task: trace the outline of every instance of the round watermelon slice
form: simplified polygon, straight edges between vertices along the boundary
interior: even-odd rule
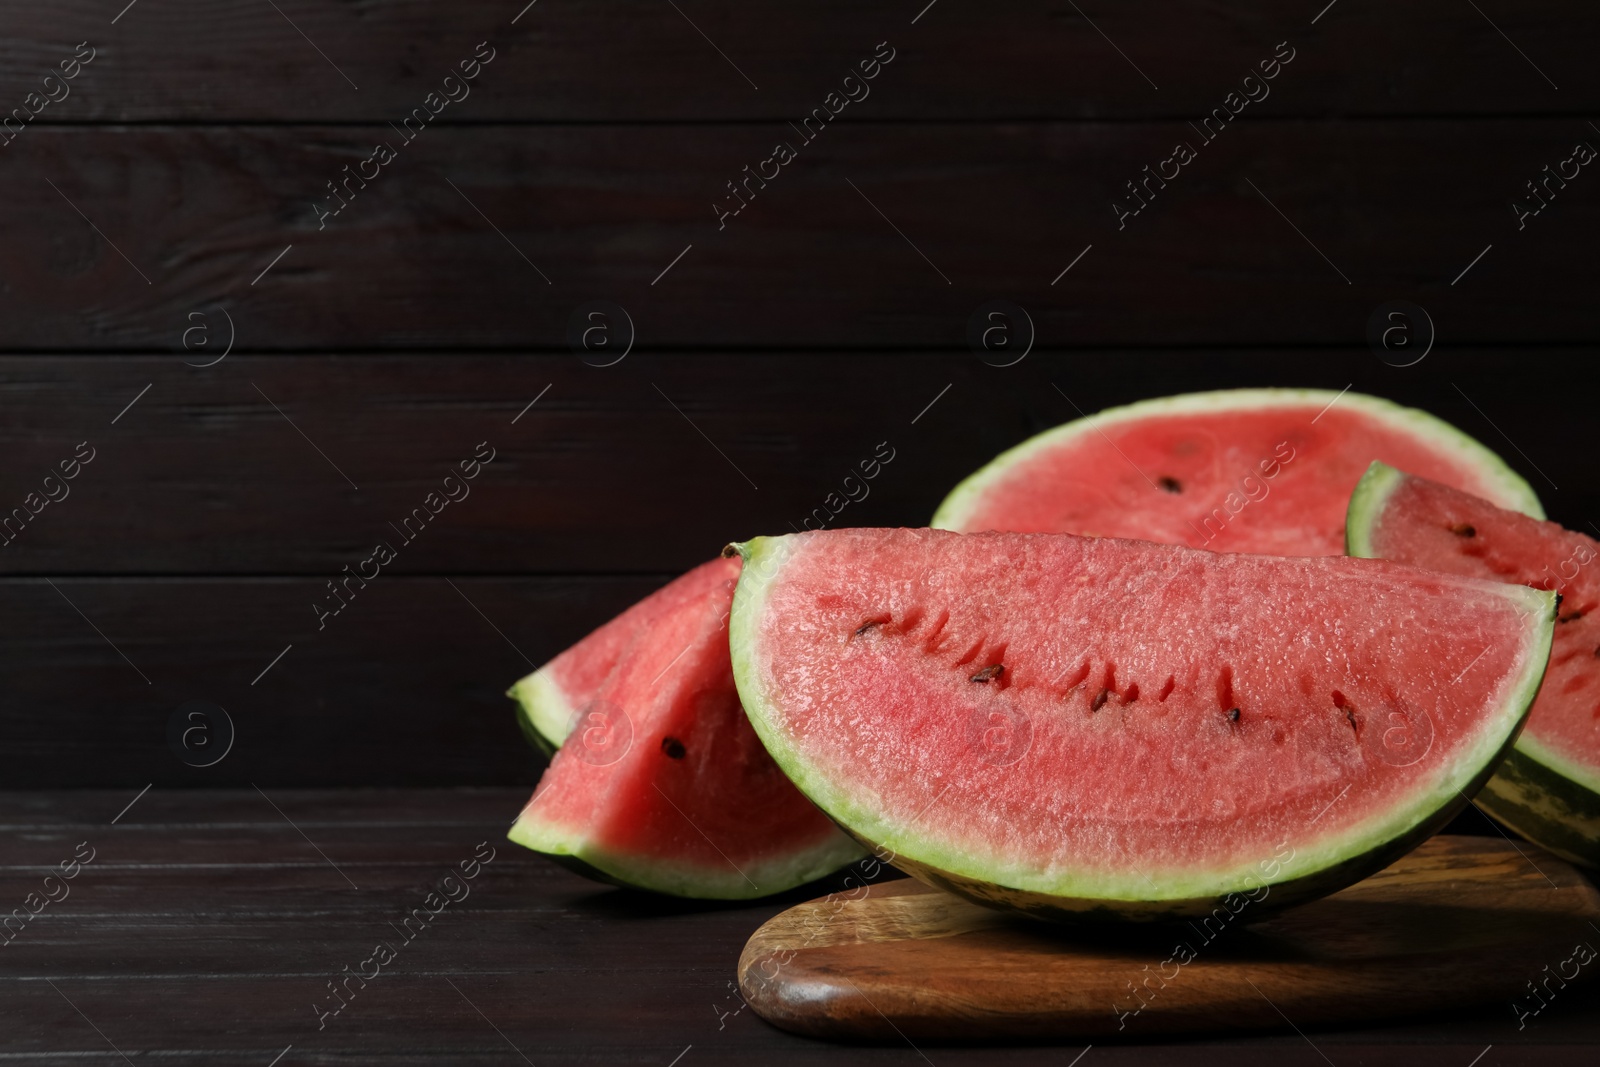
[[[1513,752],[1475,800],[1480,808],[1562,858],[1600,869],[1600,609],[1600,541],[1503,508],[1440,484],[1376,463],[1355,489],[1349,508],[1348,545],[1351,555],[1383,557],[1438,570],[1552,590],[1562,595],[1547,677]]]
[[[1542,679],[1551,639],[1555,594],[1371,560],[1233,555],[1125,539],[860,529],[760,538],[736,547],[746,559],[734,602],[730,637],[737,688],[758,735],[800,789],[861,841],[889,850],[890,862],[934,885],[986,903],[1049,917],[1158,919],[1277,908],[1343,888],[1389,863],[1452,818],[1508,751]]]
[[[741,706],[732,678],[727,626],[739,560],[718,559],[676,581],[553,661],[546,681],[518,684],[531,694],[538,734],[563,743],[510,832],[510,839],[598,880],[680,896],[709,899],[753,898],[780,892],[835,871],[864,853],[800,793],[766,753]],[[609,660],[604,680],[589,685]],[[568,706],[576,709],[567,721],[558,717]]]
[[[939,507],[931,525],[957,531],[1062,532],[1152,540],[1220,551],[1292,555],[1336,555],[1344,552],[1344,517],[1350,491],[1376,458],[1474,493],[1507,508],[1544,516],[1531,488],[1492,452],[1449,424],[1426,413],[1359,393],[1296,389],[1244,389],[1173,396],[1111,409],[1048,430],[1009,450],[958,485]]]
[[[578,710],[593,700],[617,664],[653,641],[654,630],[667,618],[687,607],[709,602],[720,603],[719,611],[727,611],[738,574],[737,562],[722,557],[700,565],[624,611],[537,670],[516,682],[507,692],[518,704],[518,722],[527,740],[549,757],[569,734]]]

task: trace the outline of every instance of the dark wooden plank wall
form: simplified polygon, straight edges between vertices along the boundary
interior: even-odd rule
[[[1335,344],[1359,339],[1375,305],[1402,298],[1425,306],[1445,338],[1506,343],[1587,341],[1593,333],[1593,273],[1580,267],[1600,218],[1600,202],[1578,177],[1520,231],[1509,202],[1584,137],[1600,138],[1582,119],[1240,119],[1208,146],[1183,121],[899,123],[861,121],[826,130],[722,228],[713,205],[738,206],[725,185],[772,154],[776,139],[800,140],[782,124],[479,125],[426,130],[333,218],[318,213],[338,206],[325,187],[397,137],[387,126],[47,127],[25,130],[6,151],[14,170],[0,214],[13,253],[1,264],[7,346],[19,350],[177,349],[200,313],[251,350],[564,346],[569,317],[581,302],[608,298],[629,310],[642,346],[962,346],[968,315],[996,296],[1032,308],[1041,345]],[[1137,215],[1120,223],[1114,202],[1136,207],[1125,186],[1168,157],[1181,139],[1200,153]],[[1457,285],[1451,282],[1489,244],[1494,246]]]
[[[85,38],[98,50],[90,72],[51,122],[263,122],[398,119],[485,39],[501,54],[472,92],[469,117],[478,121],[705,121],[797,118],[884,39],[897,51],[890,77],[873,90],[873,118],[936,121],[986,119],[1189,117],[1216,104],[1228,87],[1286,40],[1298,50],[1289,80],[1262,107],[1276,115],[1592,115],[1592,57],[1600,46],[1600,29],[1578,3],[1482,4],[1492,21],[1455,0],[1417,0],[1396,10],[1341,1],[1314,23],[1327,1],[1306,4],[1090,3],[1014,0],[1002,7],[939,2],[914,21],[927,2],[869,4],[823,0],[802,5],[707,3],[668,5],[646,0],[537,0],[499,0],[442,11],[427,0],[348,2],[217,0],[144,0],[111,26],[121,3],[63,0],[48,6],[9,6],[0,58],[0,99],[18,99]],[[1557,92],[1517,55],[1501,30],[1561,87]],[[696,27],[729,58],[720,58]]]
[[[903,5],[517,2],[443,9],[412,0],[354,3],[95,3],[0,11],[0,109],[35,106],[46,75],[88,40],[95,58],[0,149],[0,506],[11,508],[86,441],[96,457],[0,554],[0,723],[10,786],[529,783],[537,772],[500,695],[508,682],[728,539],[795,525],[883,440],[896,454],[849,522],[920,524],[954,480],[1031,432],[1105,405],[1180,390],[1251,384],[1348,385],[1430,408],[1506,454],[1569,525],[1600,519],[1600,482],[1575,404],[1594,397],[1596,178],[1586,166],[1520,227],[1511,202],[1583,139],[1597,146],[1596,21],[1582,4],[1253,5],[1056,3]],[[320,632],[311,602],[483,440],[496,459],[380,580]],[[167,716],[193,698],[225,706],[239,729],[234,751],[214,768],[187,768],[165,746]],[[966,349],[969,316],[994,298],[1028,309],[1037,347],[1017,366],[992,367]],[[1400,299],[1428,309],[1438,342],[1417,366],[1388,366],[1364,340],[1373,308]],[[613,300],[632,317],[636,347],[616,366],[587,366],[567,343],[575,308]],[[885,40],[895,57],[811,144],[791,129]],[[412,143],[392,129],[485,40],[495,57]],[[1262,60],[1295,56],[1212,144],[1191,130]],[[782,138],[799,154],[722,229],[713,205]],[[1199,152],[1123,229],[1112,204],[1182,139]],[[384,140],[397,157],[319,229],[318,197]]]

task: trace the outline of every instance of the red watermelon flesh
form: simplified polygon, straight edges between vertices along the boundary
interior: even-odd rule
[[[1005,453],[957,487],[938,509],[933,526],[960,531],[1062,532],[1152,540],[1222,551],[1293,555],[1342,555],[1346,504],[1362,473],[1375,458],[1470,491],[1502,505],[1542,516],[1534,492],[1494,454],[1453,427],[1425,413],[1362,394],[1312,390],[1252,389],[1175,396],[1116,408],[1050,430]]]
[[[1481,806],[1528,837],[1570,859],[1600,868],[1600,609],[1600,542],[1583,534],[1501,508],[1456,489],[1377,464],[1359,486],[1350,505],[1350,554],[1397,560],[1447,572],[1521,584],[1561,594],[1548,671],[1515,754],[1478,799]]]
[[[509,834],[511,839],[605,881],[682,896],[725,899],[765,896],[828,874],[863,853],[797,790],[766,753],[743,711],[732,678],[726,629],[733,591],[722,576],[738,574],[738,560],[719,560],[694,572],[649,601],[648,626],[625,642],[609,639],[600,647],[616,660],[602,683],[580,704],[577,720]],[[564,678],[581,677],[586,665],[575,664]]]
[[[656,629],[666,619],[685,609],[695,610],[697,605],[714,604],[719,612],[727,612],[739,570],[737,561],[719,557],[699,566],[635,604],[512,686],[507,695],[518,701],[519,723],[528,739],[548,755],[560,746],[572,727],[575,715],[596,697],[604,683],[620,662],[657,640]]]
[[[1542,676],[1552,627],[1550,594],[1371,560],[1231,555],[1117,539],[903,530],[845,530],[756,540],[748,545],[731,628],[734,670],[746,709],[772,755],[807,795],[858,838],[891,850],[896,866],[980,901],[1048,914],[1162,918],[1207,912],[1226,894],[1256,891],[1278,906],[1338,889],[1389,863],[1460,809],[1509,747]]]

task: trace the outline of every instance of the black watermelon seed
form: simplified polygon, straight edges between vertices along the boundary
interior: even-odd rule
[[[1586,611],[1580,609],[1558,617],[1558,622],[1565,623],[1573,622],[1582,618],[1586,615]]]
[[[1241,713],[1240,708],[1236,707],[1231,709],[1227,712],[1227,716],[1230,722],[1235,723],[1239,721]]]
[[[1109,688],[1101,688],[1091,702],[1090,707],[1091,712],[1096,712],[1102,708],[1106,703],[1110,694]]]
[[[1450,527],[1450,531],[1458,536],[1465,538],[1471,538],[1475,537],[1476,531],[1474,526],[1463,522],[1454,524]]]
[[[869,620],[858,627],[854,632],[854,636],[860,636],[881,624],[883,620]]]
[[[662,738],[661,749],[664,754],[670,758],[676,760],[684,758],[686,750],[682,742],[675,738],[669,736]]]
[[[1176,479],[1169,476],[1164,476],[1160,478],[1158,483],[1160,488],[1170,493],[1182,493],[1182,488],[1181,483]]]
[[[995,664],[984,668],[970,677],[969,681],[976,683],[985,683],[998,678],[1004,673],[1004,667],[1000,664]]]

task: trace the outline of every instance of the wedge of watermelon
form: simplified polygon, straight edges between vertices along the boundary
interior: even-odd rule
[[[637,603],[513,685],[506,693],[518,703],[518,723],[528,741],[547,756],[553,754],[569,733],[580,711],[595,697],[617,664],[656,640],[655,629],[680,610],[710,603],[720,612],[727,612],[738,575],[738,562],[719,557],[697,567]]]
[[[932,526],[959,531],[1063,532],[1144,539],[1223,551],[1294,555],[1334,555],[1343,553],[1345,508],[1352,488],[1376,458],[1480,495],[1502,506],[1543,517],[1539,502],[1531,488],[1486,447],[1430,414],[1359,393],[1295,389],[1246,389],[1173,396],[1115,408],[1043,432],[1006,452],[958,485],[937,510]]]
[[[553,661],[549,680],[518,685],[530,695],[538,734],[563,742],[508,837],[598,880],[680,896],[714,899],[754,898],[782,891],[834,871],[862,855],[864,850],[842,833],[793,786],[762,747],[740,705],[731,672],[727,626],[738,560],[720,559],[679,579]],[[560,718],[566,707],[577,708],[570,722]],[[610,663],[603,681],[592,681]]]
[[[1508,751],[1541,681],[1551,640],[1555,594],[1371,560],[1233,555],[1142,542],[1057,535],[955,534],[931,530],[842,530],[757,539],[737,547],[746,560],[735,598],[730,639],[739,694],[759,736],[801,790],[860,840],[890,850],[894,864],[933,884],[986,903],[1050,917],[1154,919],[1279,907],[1339,889],[1386,865],[1453,817]]]
[[[1600,610],[1600,541],[1505,509],[1443,485],[1375,463],[1351,497],[1347,535],[1350,554],[1398,560],[1450,573],[1516,583],[1559,593],[1562,597],[1546,679],[1514,751],[1475,800],[1482,809],[1558,856],[1600,869]]]

